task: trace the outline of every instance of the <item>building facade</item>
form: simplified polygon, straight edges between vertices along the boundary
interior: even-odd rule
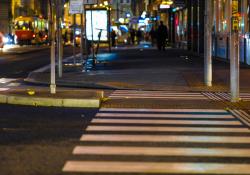
[[[13,25],[14,19],[20,16],[42,16],[43,18],[47,18],[48,16],[48,0],[1,0],[0,11],[0,30],[1,32],[6,33],[12,32]]]
[[[9,33],[11,29],[11,25],[10,24],[12,20],[11,7],[11,1],[9,0],[1,0],[0,11],[0,32],[5,33]]]

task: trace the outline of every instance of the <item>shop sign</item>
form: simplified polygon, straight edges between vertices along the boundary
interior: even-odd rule
[[[81,0],[70,0],[70,6],[69,13],[72,14],[79,14],[83,13],[83,1]]]
[[[238,0],[232,0],[232,16],[238,16]]]
[[[84,5],[86,5],[97,4],[98,3],[97,0],[82,0]]]
[[[237,32],[238,32],[239,28],[239,21],[238,6],[238,0],[232,0],[232,14],[231,25],[232,31]]]

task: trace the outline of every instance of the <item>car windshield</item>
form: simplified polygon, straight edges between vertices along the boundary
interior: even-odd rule
[[[32,30],[33,28],[30,21],[26,21],[20,20],[21,21],[17,21],[15,25],[15,29],[20,30]]]

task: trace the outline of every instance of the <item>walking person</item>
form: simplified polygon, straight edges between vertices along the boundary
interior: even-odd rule
[[[157,46],[159,51],[163,50],[164,52],[166,45],[166,40],[168,36],[168,31],[167,27],[163,24],[163,21],[160,21],[160,24],[157,30]]]
[[[137,44],[139,45],[142,39],[142,31],[139,29],[141,28],[139,28],[136,34],[137,40]]]
[[[111,32],[111,41],[112,47],[115,47],[116,45],[116,40],[115,42],[116,36],[117,36],[115,31],[113,29]]]
[[[132,27],[130,30],[130,35],[131,41],[134,46],[135,43],[135,36],[136,34],[134,29]]]
[[[156,32],[154,28],[155,27],[152,27],[149,33],[151,41],[151,45],[154,46],[156,37]]]

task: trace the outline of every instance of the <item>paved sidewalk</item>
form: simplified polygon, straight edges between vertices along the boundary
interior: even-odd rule
[[[108,90],[119,90],[151,91],[180,92],[195,92],[200,93],[210,99],[227,100],[230,91],[229,86],[230,86],[229,63],[214,60],[213,65],[213,87],[209,88],[203,85],[203,58],[193,55],[189,52],[184,50],[168,48],[165,52],[159,52],[154,48],[137,46],[135,47],[125,47],[113,49],[113,53],[108,53],[107,50],[102,50],[102,53],[98,54],[98,63],[93,67],[90,60],[86,62],[80,59],[78,54],[75,62],[80,63],[85,62],[85,67],[81,64],[73,65],[73,57],[64,60],[64,72],[62,78],[56,77],[57,91],[56,95],[51,95],[49,91],[50,77],[50,67],[49,65],[32,72],[25,80],[29,84],[15,87],[16,82],[10,82],[6,86],[2,85],[9,80],[3,80],[0,85],[0,103],[5,103],[26,105],[43,106],[78,107],[93,107],[98,108],[103,100],[112,92]],[[244,98],[248,100],[250,89],[250,69],[242,66],[240,74],[240,86],[241,92],[244,92]],[[213,94],[208,93],[213,92]]]
[[[131,48],[131,47],[114,48],[113,53],[102,53],[98,55],[98,59],[99,63],[92,69],[85,71],[81,65],[75,66],[68,64],[64,66],[64,71],[62,79],[57,77],[57,85],[61,86],[74,87],[96,88],[119,89],[151,90],[189,91],[209,91],[216,92],[221,91],[226,92],[230,92],[230,80],[229,63],[214,60],[213,71],[213,87],[207,88],[203,83],[203,58],[197,56],[193,56],[190,52],[184,50],[174,49],[169,49],[164,52],[159,52],[153,48],[147,48],[139,47]],[[33,72],[27,77],[26,82],[41,84],[48,84],[50,79],[50,74],[49,69],[44,69],[41,71],[37,71]],[[241,68],[240,75],[240,86],[241,92],[250,92],[250,83],[249,79],[250,75],[250,68]]]

